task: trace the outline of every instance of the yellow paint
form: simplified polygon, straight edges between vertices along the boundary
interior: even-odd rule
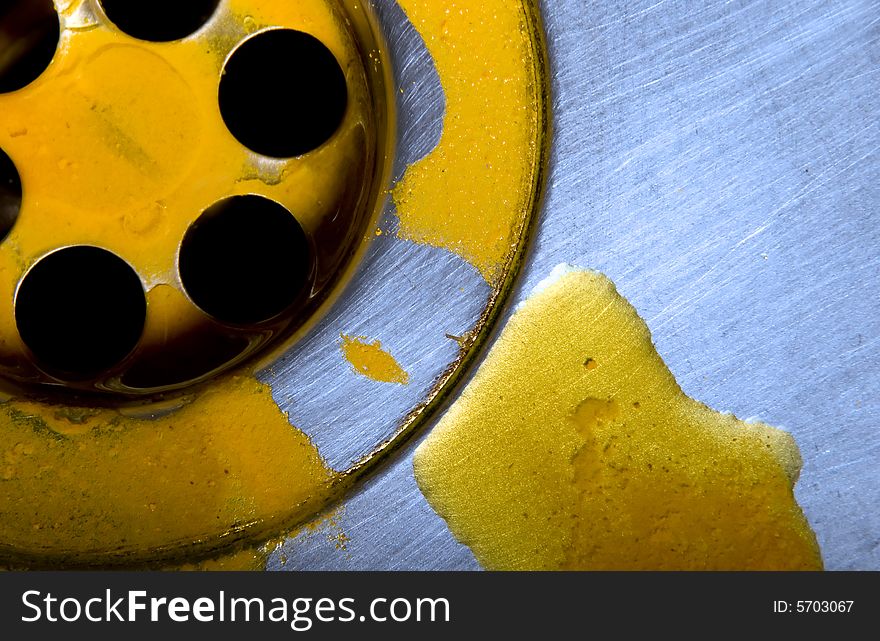
[[[416,479],[434,509],[446,519],[457,538],[469,545],[484,566],[491,569],[818,569],[823,566],[816,540],[792,494],[801,461],[792,437],[763,424],[745,423],[730,415],[720,414],[685,396],[656,352],[646,325],[606,278],[596,273],[574,272],[566,274],[534,295],[511,319],[474,379],[414,456]]]
[[[383,349],[380,341],[376,340],[370,343],[363,337],[353,337],[342,335],[341,350],[355,371],[377,382],[394,383],[405,385],[409,383],[409,375],[389,352]]]
[[[503,268],[519,243],[525,221],[531,213],[538,167],[541,161],[542,113],[541,90],[534,74],[541,58],[528,31],[527,12],[532,5],[518,0],[502,0],[497,2],[400,0],[400,4],[423,38],[433,58],[445,92],[446,106],[442,136],[437,149],[410,167],[393,193],[400,221],[399,236],[413,241],[446,248],[473,264],[492,285],[502,276]]]
[[[232,528],[253,522],[287,521],[296,513],[309,514],[327,500],[333,476],[307,438],[292,426],[273,400],[269,389],[252,378],[231,376],[217,381],[189,405],[165,417],[149,420],[124,417],[114,410],[82,409],[15,400],[0,406],[0,454],[2,461],[0,480],[0,541],[5,546],[35,552],[97,554],[112,550],[142,552],[149,549],[219,536]]]

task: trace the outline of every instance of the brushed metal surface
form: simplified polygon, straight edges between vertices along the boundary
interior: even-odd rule
[[[440,377],[459,358],[459,344],[446,335],[462,335],[474,327],[489,301],[491,290],[475,269],[450,252],[401,240],[397,236],[398,219],[390,198],[379,222],[382,235],[373,239],[366,255],[341,299],[307,336],[259,376],[272,386],[274,397],[293,424],[308,434],[332,469],[344,471],[364,459],[395,434],[403,420],[431,393]],[[395,62],[398,141],[393,177],[398,180],[408,165],[422,158],[438,144],[446,100],[432,60],[422,40],[395,1],[385,0],[374,5]],[[357,373],[340,353],[341,335],[380,340],[408,372],[409,385],[390,385],[371,380]]]
[[[828,569],[880,569],[880,268],[880,158],[880,4],[872,0],[628,1],[549,0],[542,3],[553,68],[555,137],[551,171],[540,231],[514,303],[562,261],[599,270],[610,276],[648,322],[658,349],[687,393],[717,409],[764,420],[793,433],[805,463],[796,494],[817,534]],[[270,559],[269,569],[473,568],[476,562],[425,502],[412,479],[411,446],[347,500],[335,516],[335,525],[348,539],[342,547],[325,526],[290,540]]]

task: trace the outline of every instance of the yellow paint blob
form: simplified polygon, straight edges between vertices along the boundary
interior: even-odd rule
[[[353,337],[342,335],[341,350],[355,371],[377,382],[394,383],[405,385],[409,383],[409,375],[391,354],[382,348],[381,342],[377,340],[371,343],[363,337]]]
[[[504,264],[514,252],[532,208],[536,179],[542,159],[543,111],[540,84],[535,75],[541,57],[529,32],[534,26],[530,3],[514,0],[496,2],[400,0],[400,4],[425,41],[441,79],[447,101],[441,141],[435,150],[409,168],[393,193],[400,221],[400,237],[450,250],[472,263],[492,285],[502,275]]]
[[[313,513],[328,498],[333,475],[306,436],[291,426],[272,398],[269,388],[252,378],[231,376],[217,381],[190,404],[166,416],[148,420],[121,416],[117,411],[13,401],[0,405],[0,540],[3,548],[37,553],[66,554],[75,559],[110,552],[137,552],[212,538],[252,523],[288,522],[292,515]]]
[[[685,396],[655,350],[647,327],[608,279],[596,273],[569,272],[540,290],[515,313],[470,385],[415,454],[414,467],[418,484],[435,510],[446,519],[456,537],[472,549],[480,562],[488,569],[819,569],[823,566],[816,540],[792,494],[801,461],[794,441],[787,433],[718,413]]]

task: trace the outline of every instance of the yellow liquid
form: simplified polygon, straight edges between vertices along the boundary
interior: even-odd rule
[[[356,372],[377,382],[394,383],[405,385],[409,383],[409,375],[389,352],[383,349],[380,341],[369,342],[364,337],[351,337],[343,335],[341,348],[344,355]]]
[[[747,423],[714,411],[685,396],[655,350],[645,324],[605,277],[588,271],[566,274],[534,295],[515,313],[472,381],[414,455],[416,481],[435,510],[446,520],[455,536],[471,548],[485,568],[516,570],[587,569],[762,569],[822,569],[818,544],[792,494],[801,461],[791,436],[766,425]]]
[[[0,491],[0,540],[5,546],[61,560],[109,560],[110,556],[191,543],[256,522],[286,522],[292,513],[312,513],[328,499],[334,474],[326,467],[312,444],[279,410],[268,387],[249,377],[230,376],[217,381],[191,404],[167,416],[150,420],[125,417],[115,411],[13,401],[0,406]]]
[[[540,66],[540,54],[528,32],[526,10],[532,5],[518,0],[501,0],[497,2],[403,0],[399,3],[422,36],[433,58],[445,92],[446,106],[442,137],[436,149],[409,168],[393,194],[401,224],[399,235],[406,239],[444,248],[457,254],[476,267],[491,285],[503,277],[503,268],[519,243],[535,197],[533,187],[541,158],[542,96],[535,70]]]
[[[173,349],[173,341],[191,328],[211,323],[182,293],[177,268],[178,247],[187,230],[200,214],[219,200],[238,195],[260,195],[286,206],[313,240],[316,254],[316,292],[334,276],[350,250],[348,237],[362,232],[349,229],[360,210],[345,200],[369,179],[365,172],[367,149],[375,145],[371,98],[358,47],[337,3],[330,0],[227,0],[218,10],[227,28],[196,38],[167,43],[140,42],[104,25],[63,30],[55,60],[37,80],[20,91],[0,95],[0,146],[12,159],[20,175],[23,189],[22,207],[14,228],[0,246],[0,360],[19,381],[27,377],[29,355],[16,330],[13,303],[16,286],[29,267],[49,251],[69,245],[96,245],[117,254],[137,271],[148,294],[147,325],[165,327],[163,335],[147,332],[140,343],[140,351]],[[248,24],[254,31],[276,26],[305,29],[334,53],[346,75],[350,109],[340,128],[325,145],[304,157],[272,160],[256,155],[237,141],[227,129],[219,109],[218,88],[225,58],[232,45],[245,38]],[[83,0],[63,3],[62,19],[75,22]],[[247,338],[265,340],[257,331]],[[160,290],[177,290],[177,297]]]

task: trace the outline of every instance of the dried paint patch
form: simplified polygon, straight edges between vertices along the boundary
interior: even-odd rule
[[[356,372],[374,381],[386,383],[393,383],[405,385],[409,383],[409,375],[389,352],[382,348],[381,342],[377,340],[370,343],[365,337],[353,337],[342,335],[341,349],[344,355]]]
[[[393,193],[401,223],[399,234],[402,238],[448,249],[473,264],[490,283],[494,283],[516,245],[531,208],[535,178],[540,159],[541,98],[535,82],[535,69],[539,66],[523,3],[519,1],[481,3],[457,0],[441,3],[403,0],[399,3],[423,38],[433,58],[445,92],[446,106],[442,137],[436,150],[410,167]]]
[[[73,556],[101,554],[108,551],[129,551],[136,556],[158,547],[214,538],[245,524],[287,522],[300,513],[303,517],[320,508],[329,496],[334,476],[307,437],[292,426],[273,400],[269,387],[250,377],[230,376],[215,382],[192,403],[167,416],[148,421],[124,416],[113,410],[71,408],[27,401],[11,401],[0,406],[0,543],[9,550]]]
[[[542,288],[513,316],[476,377],[415,454],[414,467],[420,488],[460,541],[470,546],[482,564],[489,569],[820,569],[822,564],[817,542],[792,494],[801,461],[792,437],[767,425],[745,423],[730,415],[720,414],[685,396],[653,347],[647,327],[608,279],[596,273],[570,272]]]

